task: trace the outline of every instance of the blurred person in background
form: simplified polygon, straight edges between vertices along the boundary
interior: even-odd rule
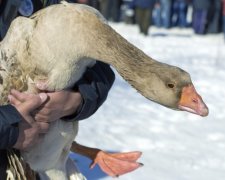
[[[156,1],[154,0],[132,0],[132,1],[130,5],[131,8],[135,9],[135,18],[140,30],[140,32],[144,34],[144,35],[148,35],[148,30],[150,26],[152,19],[152,12]]]
[[[221,0],[211,0],[207,18],[208,20],[207,29],[206,33],[219,33],[221,30],[220,24],[221,20],[221,14],[222,4]]]
[[[225,0],[221,0],[223,1],[223,27],[224,37],[224,41],[225,39]]]
[[[185,27],[187,26],[187,15],[188,5],[188,1],[186,0],[173,0],[172,9],[172,26]]]
[[[171,24],[171,12],[172,4],[172,0],[159,0],[161,8],[161,21],[162,27],[166,28],[170,28]]]
[[[172,4],[172,0],[157,0],[154,7],[153,12],[153,21],[155,26],[159,27],[170,28],[171,24],[171,12]]]
[[[84,4],[91,6],[97,9],[99,9],[99,0],[71,0],[67,2],[70,2]]]
[[[123,0],[123,2],[121,8],[121,20],[128,24],[135,24],[135,16],[134,9],[130,8],[130,2],[133,0]]]
[[[160,28],[161,26],[162,28],[162,6],[159,0],[156,0],[156,2],[153,9],[152,14],[152,24],[156,25],[155,26]]]
[[[207,17],[211,3],[211,0],[193,0],[193,23],[192,23],[194,31],[197,34],[204,34],[206,30],[207,21]]]
[[[102,15],[106,14],[105,13],[104,11],[106,10],[106,6],[107,0],[98,0],[99,2],[99,9]]]
[[[95,9],[100,10],[99,0],[89,0],[88,6],[89,5],[95,8]]]
[[[120,8],[122,4],[122,0],[99,0],[100,4],[100,10],[103,15],[107,20],[111,20],[115,22],[119,22],[120,20]]]
[[[88,4],[88,0],[76,0],[76,4],[77,3],[84,4]],[[75,0],[74,0],[74,1],[75,1]]]

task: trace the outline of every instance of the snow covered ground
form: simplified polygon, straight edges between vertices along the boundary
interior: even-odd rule
[[[210,112],[208,117],[203,118],[189,113],[174,111],[161,106],[147,100],[139,94],[117,74],[117,78],[107,100],[101,108],[89,119],[81,122],[77,141],[87,146],[96,147],[109,151],[127,151],[138,150],[143,152],[140,162],[145,163],[143,167],[129,174],[121,176],[120,180],[225,180],[225,69],[225,44],[222,34],[202,36],[196,35],[189,29],[173,29],[171,30],[159,29],[152,27],[150,30],[150,36],[146,37],[139,33],[137,26],[122,24],[111,24],[113,28],[131,42],[155,59],[163,62],[181,67],[190,73],[194,84],[198,92],[202,97],[209,108]],[[98,168],[91,171],[88,170],[87,160],[76,156],[75,159],[88,180],[102,179],[107,180],[113,179],[100,172]]]

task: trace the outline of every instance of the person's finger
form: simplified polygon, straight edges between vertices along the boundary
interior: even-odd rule
[[[36,109],[33,113],[36,115],[50,116],[52,111],[50,111],[52,110],[46,107],[44,109],[41,105],[40,107]]]
[[[47,108],[42,108],[42,106],[41,106],[32,112],[32,115],[36,121],[45,122],[50,122],[54,120],[51,120],[52,115],[53,111]]]
[[[38,95],[31,96],[33,97],[31,98],[28,100],[27,100],[19,105],[19,108],[26,114],[28,114],[37,108],[44,102],[45,102],[47,98],[47,94],[43,93],[41,93]]]
[[[23,129],[25,128],[20,129],[19,133],[20,135],[22,131],[22,135],[21,137],[23,138],[19,138],[17,141],[17,143],[16,148],[22,150],[28,150],[30,148],[36,143],[39,136],[39,128],[37,124],[34,124],[32,128],[31,127],[27,128]]]
[[[15,106],[20,104],[22,102],[17,99],[12,95],[8,95],[8,99],[10,103],[11,104]]]
[[[37,122],[37,124],[39,128],[39,133],[47,133],[47,132],[49,129],[50,124],[45,122]]]
[[[10,92],[11,95],[18,100],[22,102],[23,102],[29,99],[30,96],[28,95],[30,94],[22,93],[14,89],[13,88]]]
[[[49,117],[44,115],[38,114],[34,116],[35,121],[38,122],[50,122],[49,118],[47,118]]]
[[[27,126],[32,127],[34,128],[36,125],[36,123],[34,119],[29,115],[24,115],[23,113],[23,121],[21,122],[26,123],[27,123]],[[21,110],[19,109],[20,112],[24,111],[22,110],[24,109]],[[28,113],[30,112],[26,112],[24,113]]]

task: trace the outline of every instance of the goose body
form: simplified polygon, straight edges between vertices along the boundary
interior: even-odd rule
[[[64,3],[57,5],[53,5],[38,12],[29,18],[21,17],[14,20],[6,36],[0,45],[1,56],[0,59],[0,72],[2,83],[0,88],[2,104],[6,103],[6,97],[12,87],[22,91],[27,91],[34,92],[33,83],[40,80],[46,81],[46,89],[55,91],[70,88],[80,78],[87,67],[93,65],[96,59],[112,65],[118,71],[121,76],[144,96],[149,99],[169,108],[179,110],[187,110],[205,117],[208,113],[208,110],[201,98],[196,92],[190,78],[188,73],[179,68],[162,63],[152,59],[143,52],[131,44],[112,29],[98,11],[90,7],[79,4],[74,4]],[[64,122],[60,120],[51,124],[49,133],[43,136],[40,142],[27,152],[22,152],[23,157],[30,165],[33,170],[39,172],[41,179],[82,179],[82,175],[80,175],[75,166],[71,168],[71,162],[68,157],[71,145],[78,131],[78,122]]]

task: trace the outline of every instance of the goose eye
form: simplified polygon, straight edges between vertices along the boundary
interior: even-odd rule
[[[172,83],[168,83],[167,86],[172,89],[172,87],[173,89],[175,85]]]

